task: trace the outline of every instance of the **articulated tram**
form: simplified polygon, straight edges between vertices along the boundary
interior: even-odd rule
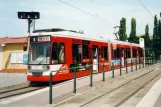
[[[32,33],[29,38],[29,42],[28,71],[27,77],[28,81],[37,82],[35,81],[40,81],[45,82],[49,81],[50,72],[52,72],[53,76],[52,78],[53,82],[67,80],[72,79],[74,74],[72,70],[70,68],[82,66],[87,66],[92,65],[93,73],[98,73],[102,72],[102,64],[104,64],[104,68],[105,72],[107,72],[112,69],[111,68],[111,62],[115,63],[114,64],[114,68],[116,69],[120,68],[120,62],[121,60],[121,65],[122,67],[131,65],[131,59],[133,62],[133,64],[136,64],[138,60],[139,59],[143,58],[143,50],[138,46],[140,45],[136,44],[125,42],[114,40],[103,40],[96,38],[91,38],[82,34],[72,31],[60,29],[48,29],[44,30],[37,30]],[[90,72],[89,68],[85,67],[84,68],[78,69],[77,68],[76,75],[78,77],[86,76],[90,74]],[[125,61],[126,59],[127,63]]]

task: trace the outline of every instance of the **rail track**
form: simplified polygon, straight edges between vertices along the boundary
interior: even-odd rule
[[[156,78],[161,76],[161,73],[160,73],[156,75],[142,85],[141,86],[134,90],[123,98],[118,102],[114,105],[114,107],[118,107],[122,105],[127,101],[128,101],[129,97],[130,98],[136,93],[142,89]]]
[[[116,88],[101,95],[79,106],[80,107],[91,107],[95,105],[95,107],[98,101],[100,105],[101,100],[105,100],[108,101],[106,100],[111,98],[109,97],[114,98],[116,98],[115,102],[116,101],[115,103],[114,100],[110,102],[109,103],[111,103],[111,105],[109,104],[111,107],[118,107],[128,100],[131,97],[137,92],[140,90],[146,85],[154,79],[160,75],[161,75],[161,72],[153,72],[159,69],[160,68],[161,68],[161,65],[159,68],[155,69],[140,76],[124,84],[123,85]],[[117,90],[125,89],[125,87],[128,88],[128,84],[130,88],[131,86],[129,85],[133,85],[130,83],[137,84],[138,84],[139,81],[143,80],[143,78],[146,79],[144,78],[148,78],[144,83],[140,85],[136,88],[135,88],[128,93],[119,91]],[[119,95],[121,95],[121,93],[127,94],[125,95],[124,95],[121,99]],[[107,102],[104,103],[108,103],[108,102]],[[119,101],[118,99],[119,97]],[[102,105],[101,107],[103,107]]]
[[[39,83],[35,84],[37,83],[31,85],[31,83],[30,85],[27,81],[27,83],[20,84],[12,86],[2,88],[1,90],[0,88],[0,99],[2,99],[15,96],[30,92],[34,91],[47,87],[43,82],[43,84]]]
[[[63,99],[59,101],[59,100],[54,101],[54,105],[52,106],[60,107],[58,106],[63,107],[69,106],[78,107],[93,107],[98,106],[105,107],[107,106],[112,107],[116,107],[121,105],[122,104],[129,98],[133,95],[150,82],[155,78],[159,76],[160,75],[161,77],[161,72],[157,71],[160,70],[161,66],[157,64],[155,64],[152,69],[149,65],[146,69],[140,70],[139,69],[138,73],[133,72],[132,74],[130,73],[127,80],[124,81],[124,78],[126,77],[127,78],[125,74],[124,77],[120,77],[112,82],[116,82],[118,84],[114,84],[110,87],[108,87],[111,83],[107,83],[104,87],[104,85],[102,85],[103,87],[101,88],[96,86],[95,89],[92,89],[92,93],[90,90],[87,90],[81,94],[79,94],[70,98]],[[113,97],[109,98],[109,100],[113,99],[110,103],[112,104],[110,106],[108,102],[103,102],[101,101],[104,97],[109,97],[115,93],[116,93],[120,92],[120,96],[119,94],[114,94],[118,97],[113,96]],[[124,92],[119,91],[119,90],[124,88],[124,90],[126,86],[128,88],[133,86],[129,86],[129,87],[127,86],[131,84],[132,85],[136,85],[136,87],[135,87],[131,89],[126,94],[125,90]],[[144,82],[140,85],[138,87],[137,84],[140,84],[140,81],[142,81]],[[124,96],[121,96],[122,93],[125,93]],[[105,103],[106,104],[102,106],[103,103]],[[145,79],[147,81],[144,81]],[[115,100],[114,98],[115,98],[117,99]],[[148,71],[145,70],[147,69]],[[104,99],[107,100],[106,98]],[[106,105],[107,104],[109,105]],[[73,106],[74,105],[76,106]]]

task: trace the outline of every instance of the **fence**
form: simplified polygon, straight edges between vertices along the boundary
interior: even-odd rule
[[[74,79],[73,84],[73,93],[76,93],[77,89],[76,91],[77,86],[75,85],[77,85],[76,82],[77,84],[76,70],[84,68],[89,68],[90,72],[90,82],[89,84],[91,88],[93,85],[93,68],[92,70],[93,65],[102,65],[102,81],[105,81],[105,72],[104,67],[105,69],[104,65],[108,63],[107,62],[105,63],[92,64],[87,66],[76,67],[68,69],[64,69],[60,71],[67,70],[71,70],[75,71],[73,72],[74,74],[73,81]],[[135,62],[131,60],[131,62],[129,66],[128,65],[127,60],[124,60],[124,62],[125,66],[122,66],[122,61],[120,61],[120,68],[119,66],[120,70],[119,74],[121,77],[122,73],[122,68],[125,68],[126,70],[126,75],[128,72],[128,67],[132,68],[131,69],[130,71],[132,72],[134,71],[133,69],[134,65],[136,67],[136,71],[138,70],[138,66],[139,64],[139,69],[141,69],[141,65],[142,63],[142,68],[146,67],[147,66],[149,66],[157,62],[158,61],[153,61],[152,58],[148,58],[146,59],[145,60],[145,64],[144,66],[144,62],[143,59],[136,60]],[[52,89],[52,72],[50,72],[49,91],[49,104],[52,104],[52,92],[53,94]],[[110,77],[115,78],[115,70],[114,66],[115,68],[114,62],[110,62],[109,64],[111,65],[112,75],[112,76]],[[61,70],[56,70],[59,71]],[[55,70],[54,72],[56,72]]]

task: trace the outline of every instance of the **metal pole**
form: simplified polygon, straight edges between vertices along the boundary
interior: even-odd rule
[[[114,78],[114,62],[112,62],[112,78]]]
[[[32,22],[32,20],[30,19],[28,19],[28,32],[30,35],[30,26]]]
[[[131,58],[131,72],[133,72],[133,62]]]
[[[141,69],[140,62],[141,62],[139,58],[139,69]]]
[[[35,19],[33,19],[33,31],[35,31]]]
[[[128,71],[127,66],[127,59],[126,62],[126,74],[128,73],[127,69]]]
[[[149,65],[149,57],[148,59],[148,67]]]
[[[143,67],[144,69],[144,64],[145,64],[143,61],[142,65],[143,63]]]
[[[143,69],[145,65],[145,46],[143,49],[144,53],[143,58]]]
[[[76,93],[76,68],[74,68],[74,88],[73,92]]]
[[[49,83],[50,87],[49,88],[49,104],[52,104],[52,72],[50,72],[50,79]]]
[[[105,76],[104,67],[104,63],[102,67],[103,77],[103,81],[105,81]]]
[[[136,60],[136,72],[137,70],[137,58]]]
[[[120,59],[120,77],[122,74],[122,70],[121,72],[122,68],[122,64]]]
[[[91,88],[93,85],[93,81],[92,74],[93,76],[92,65],[90,68],[90,84]]]

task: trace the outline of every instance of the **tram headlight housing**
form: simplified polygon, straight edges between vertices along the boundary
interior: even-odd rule
[[[31,70],[33,68],[30,66],[28,66],[28,70]]]
[[[50,66],[43,66],[42,69],[45,70],[50,69]]]

